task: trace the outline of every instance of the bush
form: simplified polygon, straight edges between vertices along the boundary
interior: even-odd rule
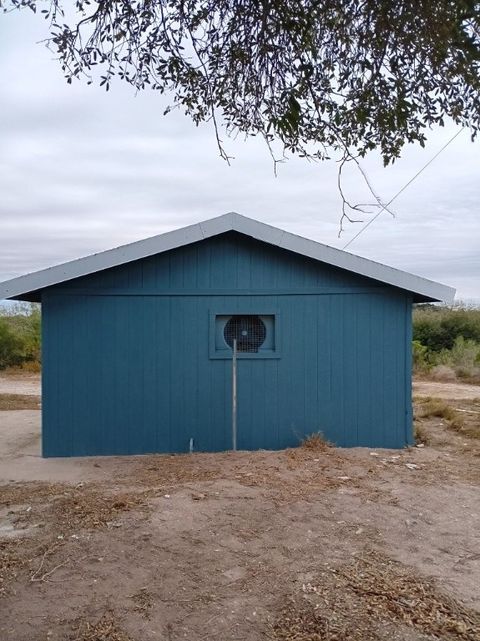
[[[457,338],[460,337],[480,344],[480,309],[469,308],[461,306],[450,307],[427,305],[425,306],[415,306],[413,314],[413,340],[419,342],[433,352],[438,352],[444,349],[451,350]]]
[[[431,364],[434,365],[434,369],[438,369],[441,367],[452,369],[458,378],[471,378],[480,374],[480,344],[473,341],[464,339],[463,336],[458,336],[450,350],[444,349],[437,353],[433,353],[429,357]]]
[[[39,305],[26,304],[3,309],[0,318],[0,369],[22,366],[31,371],[38,371],[40,367],[41,347],[41,318]]]
[[[428,348],[418,341],[414,340],[412,344],[412,356],[413,366],[414,372],[420,373],[428,370],[429,366],[427,359],[428,352]]]
[[[413,358],[414,372],[418,374],[428,374],[437,380],[451,381],[460,378],[467,379],[473,382],[480,381],[480,309],[475,309],[458,306],[451,308],[429,305],[414,308],[413,321]]]
[[[0,370],[10,366],[16,366],[21,364],[23,356],[23,347],[21,339],[12,331],[5,319],[0,318]]]
[[[456,372],[453,368],[446,365],[437,365],[432,367],[428,372],[430,376],[434,381],[445,382],[454,382],[457,380],[457,376]]]
[[[333,446],[325,437],[321,431],[310,434],[301,441],[301,446],[307,449],[313,450],[324,451]]]

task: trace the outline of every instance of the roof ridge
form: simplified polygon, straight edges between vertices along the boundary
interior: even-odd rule
[[[275,246],[387,284],[414,293],[419,300],[424,300],[453,302],[455,289],[441,284],[356,255],[292,233],[235,212],[228,213],[180,228],[70,261],[8,280],[0,284],[0,300],[7,298],[19,298],[36,292],[53,285],[181,247],[231,231],[235,231]]]

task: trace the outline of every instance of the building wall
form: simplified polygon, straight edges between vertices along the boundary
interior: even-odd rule
[[[236,233],[228,234],[51,288],[42,295],[44,339],[43,376],[43,451],[45,456],[188,451],[190,437],[198,450],[218,451],[231,448],[231,360],[211,358],[211,325],[214,314],[276,314],[278,358],[240,358],[238,365],[238,445],[239,449],[278,448],[294,445],[307,434],[321,430],[328,439],[342,446],[401,447],[411,441],[410,363],[411,299],[407,293],[253,240]]]

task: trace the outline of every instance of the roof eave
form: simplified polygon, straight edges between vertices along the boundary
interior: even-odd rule
[[[455,294],[455,289],[369,260],[290,233],[233,212],[222,216],[149,238],[12,279],[0,284],[0,299],[39,300],[41,296],[41,291],[54,285],[187,245],[230,231],[234,231],[278,247],[301,255],[378,281],[412,293],[415,302],[430,302],[441,301],[452,304]]]

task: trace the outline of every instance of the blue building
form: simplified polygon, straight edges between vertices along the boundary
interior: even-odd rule
[[[304,436],[320,431],[336,445],[402,448],[412,442],[411,377],[411,303],[454,299],[453,289],[305,239],[231,212],[218,218],[1,283],[0,298],[42,302],[43,348],[43,456],[68,456],[128,454],[160,452],[217,451],[232,449],[232,346],[237,341],[237,436],[239,449],[277,449],[298,444]]]

